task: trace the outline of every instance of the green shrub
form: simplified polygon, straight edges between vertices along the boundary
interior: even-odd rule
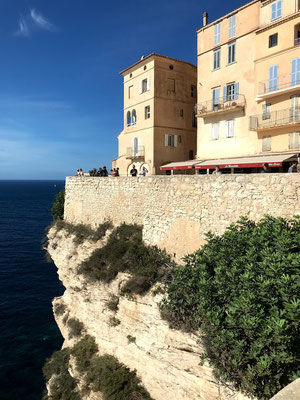
[[[66,305],[63,303],[56,303],[54,307],[54,313],[59,316],[63,315],[65,313],[66,309]]]
[[[69,339],[73,338],[74,337],[78,337],[81,335],[84,328],[83,323],[82,324],[79,320],[72,318],[70,318],[67,322],[67,324],[69,328]]]
[[[62,190],[56,195],[56,199],[52,205],[51,212],[52,215],[54,220],[63,220],[64,214],[64,206],[65,196],[65,192],[66,191]]]
[[[108,309],[111,311],[117,312],[118,311],[119,301],[119,297],[113,294],[112,294],[106,303]]]
[[[51,378],[50,387],[50,391],[51,397],[46,393],[43,397],[44,400],[80,400],[79,394],[76,390],[76,382],[74,378],[72,378],[68,371],[70,356],[70,352],[67,348],[60,351],[54,353],[51,358],[47,360],[43,368],[43,373],[45,378],[48,383]]]
[[[135,371],[131,371],[112,356],[106,355],[102,356],[95,356],[86,376],[86,388],[87,388],[95,392],[101,391],[104,400],[151,400],[149,393],[144,389],[139,378],[137,376]]]
[[[93,356],[98,350],[96,343],[93,337],[86,335],[85,337],[81,339],[78,343],[76,343],[72,350],[72,355],[75,357],[76,361],[76,366],[78,370],[78,371],[82,373],[87,372],[90,367],[92,358]]]
[[[119,319],[114,316],[110,316],[109,319],[109,323],[108,321],[109,326],[113,327],[117,326],[121,323]]]
[[[112,228],[112,223],[109,221],[107,221],[102,224],[98,226],[96,230],[93,229],[89,226],[82,224],[77,224],[75,225],[65,221],[58,220],[54,225],[56,229],[56,233],[63,229],[70,235],[74,235],[74,244],[82,244],[86,240],[97,241],[103,238],[108,230]]]
[[[194,254],[186,258],[186,266],[173,269],[172,280],[168,287],[168,298],[161,304],[174,326],[187,325],[194,330],[202,329],[207,355],[215,369],[216,377],[233,382],[237,388],[260,399],[268,399],[297,377],[297,368],[299,368],[299,330],[300,312],[299,289],[300,241],[300,218],[289,220],[267,216],[258,223],[254,223],[243,217],[238,223],[230,226],[221,237],[211,233],[207,234],[207,244]]]
[[[79,273],[83,274],[92,281],[102,281],[106,283],[110,282],[117,276],[118,272],[129,272],[132,276],[123,288],[123,292],[128,294],[133,293],[143,294],[154,284],[162,279],[165,275],[169,265],[171,263],[170,258],[164,251],[159,249],[155,246],[147,246],[143,243],[142,236],[142,227],[135,225],[127,225],[123,224],[113,230],[105,246],[94,251],[88,260],[84,261],[79,268]]]
[[[135,343],[136,343],[136,337],[135,337],[131,335],[127,335],[128,343],[128,344]]]

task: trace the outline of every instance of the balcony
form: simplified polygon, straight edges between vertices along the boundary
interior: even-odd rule
[[[145,152],[145,148],[144,146],[140,146],[138,147],[127,147],[126,152],[126,159],[137,160],[144,160]]]
[[[294,44],[295,46],[300,44],[300,37],[298,37],[294,39]]]
[[[258,91],[258,95],[255,101],[260,101],[280,94],[298,92],[300,88],[300,79],[299,74],[295,75],[287,74],[285,75],[278,76],[277,80],[267,80],[259,82]]]
[[[256,131],[271,130],[275,128],[287,126],[296,126],[300,125],[300,107],[291,108],[282,110],[275,111],[254,116],[250,116],[249,123],[249,130]]]
[[[196,104],[195,107],[195,112],[197,117],[204,118],[215,115],[225,114],[244,109],[245,107],[245,96],[241,94],[231,95],[232,96],[221,97],[218,99],[212,99],[208,101]]]

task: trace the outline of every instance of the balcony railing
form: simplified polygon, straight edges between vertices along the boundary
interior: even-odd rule
[[[278,76],[278,78],[273,80],[267,80],[259,82],[258,93],[259,95],[263,95],[269,93],[279,90],[288,88],[292,88],[293,86],[300,85],[300,80],[298,76],[293,77],[291,74],[287,74],[285,75]]]
[[[217,114],[224,113],[234,111],[238,109],[243,109],[245,106],[245,99],[244,95],[240,94],[229,95],[229,96],[212,99],[208,101],[196,104],[195,107],[195,112],[198,117],[204,117],[210,114],[219,113]]]
[[[129,159],[140,159],[144,158],[145,154],[145,148],[144,146],[141,146],[137,147],[128,147],[126,150],[126,158]]]
[[[294,107],[296,108],[291,108],[277,111],[267,112],[263,114],[252,116],[250,116],[249,125],[249,129],[255,131],[273,128],[293,124],[300,124],[300,107]]]
[[[300,43],[300,37],[296,38],[295,37],[294,43],[295,45],[299,45]]]

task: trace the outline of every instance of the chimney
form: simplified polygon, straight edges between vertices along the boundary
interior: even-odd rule
[[[208,22],[208,14],[206,11],[203,15],[203,26],[206,26]]]

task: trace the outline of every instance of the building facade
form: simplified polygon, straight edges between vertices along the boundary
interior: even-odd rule
[[[118,137],[118,158],[113,161],[113,167],[119,167],[121,175],[128,175],[134,164],[139,172],[145,167],[150,174],[161,174],[159,167],[164,164],[174,161],[178,161],[195,158],[197,143],[197,133],[194,107],[197,102],[197,73],[196,66],[186,62],[155,54],[151,54],[120,73],[124,78],[124,128]]]
[[[274,154],[279,153],[288,155],[300,151],[299,133],[300,129],[300,0],[255,0],[207,25],[207,14],[204,14],[203,27],[198,30],[198,70],[197,74],[198,102],[196,109],[198,122],[197,143],[197,158],[202,159],[216,159]]]

